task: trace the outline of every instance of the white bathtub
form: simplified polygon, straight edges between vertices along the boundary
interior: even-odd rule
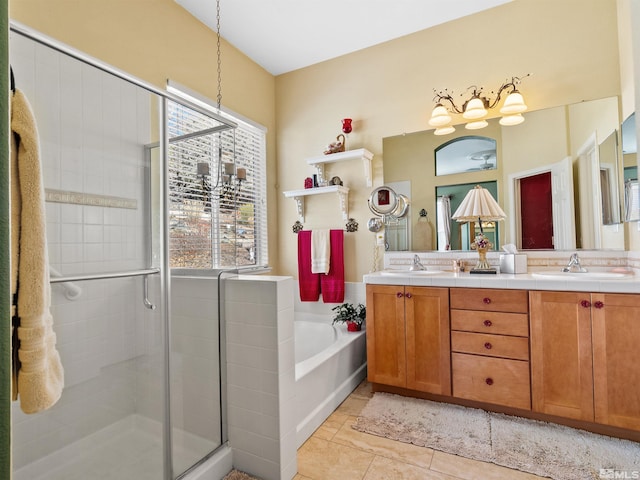
[[[357,386],[366,377],[366,346],[365,331],[348,333],[346,325],[332,325],[332,316],[307,313],[296,313],[294,326],[295,330],[295,359],[297,442],[299,448],[306,440]]]

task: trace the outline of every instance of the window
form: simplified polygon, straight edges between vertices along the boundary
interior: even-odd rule
[[[227,114],[222,115],[239,124],[236,129],[219,130],[220,122],[189,107],[169,100],[167,110],[167,126],[169,141],[168,158],[170,263],[171,268],[185,268],[204,269],[267,264],[266,179],[265,131],[243,120]]]

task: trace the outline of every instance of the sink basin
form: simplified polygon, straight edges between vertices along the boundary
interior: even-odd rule
[[[417,276],[432,275],[442,273],[442,270],[418,270],[414,271],[406,270],[386,270],[379,272],[383,275],[396,276]]]
[[[566,279],[601,280],[622,280],[633,279],[634,277],[633,273],[613,272],[585,272],[581,273],[575,272],[564,272],[555,270],[551,271],[531,272],[534,277],[544,278],[556,280],[565,278]]]

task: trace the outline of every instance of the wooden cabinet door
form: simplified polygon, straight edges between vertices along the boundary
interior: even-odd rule
[[[405,310],[405,286],[375,285],[369,284],[366,288],[366,304],[367,312],[366,327],[368,380],[373,383],[402,387],[406,387]]]
[[[637,359],[640,346],[640,296],[619,294],[592,294],[592,319],[594,374],[595,422],[636,430],[640,430],[640,370]]]
[[[592,347],[591,330],[591,295],[587,293],[572,292],[531,291],[530,296],[530,319],[532,406],[534,411],[570,418],[590,421],[594,421]]]
[[[406,366],[406,387],[413,390],[444,395],[451,395],[450,327],[449,323],[449,292],[447,288],[425,287],[405,287],[406,348],[407,361]]]

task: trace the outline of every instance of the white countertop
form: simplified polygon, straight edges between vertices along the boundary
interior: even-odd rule
[[[565,278],[545,278],[535,275],[531,272],[524,274],[485,274],[455,273],[451,271],[445,271],[426,275],[395,271],[391,275],[383,271],[365,274],[362,281],[367,284],[423,286],[446,287],[498,288],[533,290],[573,291],[617,293],[640,293],[640,275],[629,275],[629,277],[603,280],[585,277],[584,278],[573,276]]]

